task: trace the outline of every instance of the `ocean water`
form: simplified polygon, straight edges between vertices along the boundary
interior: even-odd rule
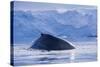
[[[97,43],[95,42],[72,42],[76,49],[72,50],[68,50],[54,51],[42,51],[44,50],[40,51],[42,50],[29,49],[31,45],[29,44],[14,44],[14,65],[16,66],[29,65],[44,64],[51,64],[66,63],[72,63],[81,62],[85,62],[96,61],[97,59]]]

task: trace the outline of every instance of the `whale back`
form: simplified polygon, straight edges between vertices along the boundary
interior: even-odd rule
[[[69,43],[61,39],[56,37],[49,34],[41,34],[41,35],[34,43],[31,47],[31,48],[35,49],[48,50],[48,51],[53,50],[70,50],[75,48]]]

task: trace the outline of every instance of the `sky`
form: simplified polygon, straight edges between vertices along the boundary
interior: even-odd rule
[[[84,9],[95,9],[98,7],[94,6],[83,5],[79,5],[65,4],[60,4],[50,3],[46,3],[34,2],[30,2],[18,1],[14,1],[14,10],[16,11],[20,10],[27,11],[32,11],[45,10],[60,10],[58,11],[62,10],[65,11],[65,9],[75,9],[73,10],[78,9],[76,10],[81,9],[79,10]]]

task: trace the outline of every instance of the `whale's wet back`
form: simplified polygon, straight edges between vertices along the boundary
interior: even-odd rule
[[[34,43],[31,47],[31,48],[35,49],[48,50],[48,51],[53,50],[70,50],[75,48],[69,43],[61,39],[51,35],[47,34],[41,34],[41,35]]]

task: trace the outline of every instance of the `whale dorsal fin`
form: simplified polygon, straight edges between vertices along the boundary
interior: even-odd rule
[[[41,37],[42,36],[45,34],[41,33]]]

